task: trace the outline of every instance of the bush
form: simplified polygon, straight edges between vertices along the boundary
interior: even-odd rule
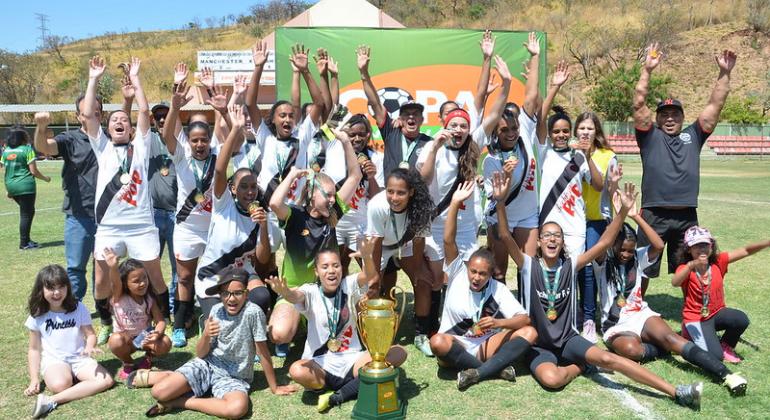
[[[754,31],[761,32],[770,32],[770,0],[747,0],[747,22]]]
[[[594,111],[602,115],[605,120],[612,121],[625,121],[633,115],[632,101],[636,84],[641,76],[641,64],[637,63],[630,67],[623,65],[598,78],[597,82],[589,91],[588,95]],[[653,109],[659,100],[668,96],[668,85],[672,82],[668,76],[658,76],[652,75],[646,104]]]
[[[761,106],[755,97],[744,97],[742,98],[729,98],[720,115],[720,121],[724,121],[736,124],[741,124],[758,125],[766,123],[768,119],[762,112]]]

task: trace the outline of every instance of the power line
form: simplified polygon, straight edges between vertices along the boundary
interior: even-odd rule
[[[45,48],[46,40],[48,36],[48,29],[47,25],[48,19],[48,15],[41,13],[35,13],[36,18],[39,22],[39,26],[36,28],[40,30],[40,38],[39,36],[40,44],[40,48],[43,49]]]

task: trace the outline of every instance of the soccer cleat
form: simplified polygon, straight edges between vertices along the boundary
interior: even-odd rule
[[[97,345],[102,345],[106,344],[109,338],[113,331],[113,329],[112,325],[102,325],[102,326],[99,332],[97,340]]]
[[[282,358],[286,358],[288,356],[289,350],[289,345],[290,344],[287,343],[283,344],[276,344],[275,347],[275,353],[276,357]]]
[[[331,408],[330,399],[334,393],[333,391],[329,391],[325,393],[318,396],[317,409],[318,413],[323,413]]]
[[[689,385],[677,385],[675,393],[675,399],[678,404],[689,407],[697,411],[700,410],[702,391],[703,392],[703,382],[697,382]]]
[[[583,324],[583,330],[582,335],[585,339],[595,345],[598,341],[598,338],[596,332],[595,324],[593,320],[586,320]]]
[[[516,374],[515,370],[513,366],[509,366],[505,368],[499,373],[499,377],[504,380],[511,382],[516,382]]]
[[[185,329],[174,329],[171,335],[171,339],[173,347],[185,347],[187,344],[186,333]]]
[[[735,364],[739,363],[743,360],[738,357],[731,346],[721,341],[721,347],[723,351],[723,357],[724,361]]]
[[[421,334],[415,336],[414,341],[414,345],[427,357],[434,357],[434,356],[430,347],[430,341],[426,335]]]
[[[57,404],[53,401],[47,396],[41,393],[42,394],[38,394],[36,401],[33,408],[32,418],[36,419],[42,417],[56,408]]]
[[[35,243],[37,242],[30,241],[25,245],[19,247],[20,250],[31,250],[40,248],[39,244]]]
[[[457,377],[457,384],[458,390],[463,391],[469,387],[479,382],[480,378],[479,373],[477,369],[469,369],[458,372]]]
[[[736,396],[744,396],[746,392],[747,386],[747,380],[738,373],[731,373],[726,376],[723,383],[729,390],[731,395]]]

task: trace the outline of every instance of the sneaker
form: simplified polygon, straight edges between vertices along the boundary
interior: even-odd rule
[[[185,347],[187,344],[186,333],[185,329],[174,329],[171,335],[171,340],[174,347]]]
[[[41,393],[42,394],[38,394],[36,401],[33,408],[32,418],[36,419],[42,417],[56,408],[57,403],[53,401],[47,396]]]
[[[697,411],[700,410],[701,397],[703,390],[703,382],[697,382],[689,385],[678,385],[676,388],[676,394],[675,399],[677,403],[683,406],[687,406]]]
[[[333,391],[329,391],[319,395],[317,406],[317,410],[319,413],[323,413],[331,408],[330,398],[334,393]]]
[[[583,331],[581,335],[588,341],[595,345],[598,341],[598,338],[596,334],[595,324],[593,320],[586,320],[583,324]]]
[[[25,245],[19,247],[20,250],[29,250],[36,249],[40,248],[39,244],[35,243],[37,242],[30,241]]]
[[[427,357],[434,357],[434,356],[430,347],[430,341],[426,335],[421,334],[415,336],[414,341],[414,345]]]
[[[744,396],[746,392],[747,386],[747,380],[738,373],[731,373],[726,376],[723,383],[730,391],[731,395],[736,396]]]
[[[738,357],[731,346],[721,341],[721,346],[723,351],[723,355],[724,361],[735,364],[739,363],[743,360]]]
[[[289,350],[289,344],[287,343],[285,344],[276,344],[275,347],[275,353],[276,357],[282,358],[286,358],[288,356]]]
[[[124,363],[123,366],[118,373],[118,375],[119,379],[125,381],[133,370],[134,370],[134,368],[133,364],[128,364]]]
[[[113,329],[112,325],[102,325],[102,326],[99,332],[97,340],[97,345],[102,345],[106,344],[109,338],[113,331]]]
[[[457,384],[458,390],[463,391],[469,387],[479,382],[480,378],[479,374],[477,369],[469,369],[458,372],[457,377]]]
[[[499,377],[504,380],[511,382],[516,382],[516,374],[515,370],[513,366],[509,366],[505,368],[499,373]]]

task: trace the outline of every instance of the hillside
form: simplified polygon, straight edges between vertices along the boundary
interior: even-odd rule
[[[733,97],[739,97],[768,88],[770,65],[770,36],[749,29],[745,11],[750,0],[725,2],[673,0],[625,1],[561,1],[543,2],[527,1],[509,2],[492,0],[472,2],[459,0],[438,2],[426,6],[412,0],[372,2],[409,27],[487,28],[510,30],[542,29],[548,32],[549,42],[548,59],[551,64],[562,58],[569,61],[573,77],[558,101],[575,112],[588,108],[586,92],[596,79],[618,62],[631,62],[641,45],[652,39],[658,39],[665,44],[666,59],[658,72],[673,78],[672,93],[683,100],[688,115],[696,115],[706,102],[716,74],[713,54],[728,47],[738,53],[739,61],[733,74]],[[270,33],[270,27],[255,28],[243,23],[222,28],[112,34],[74,42],[61,48],[61,60],[52,53],[38,53],[47,57],[49,67],[42,92],[37,95],[35,102],[68,102],[82,90],[88,57],[98,53],[105,57],[111,67],[133,55],[143,58],[145,85],[150,101],[166,100],[170,93],[170,69],[178,60],[194,64],[198,49],[247,49],[255,40],[253,33]],[[113,102],[120,101],[119,80],[112,80]],[[455,9],[441,7],[458,5],[470,7]]]

